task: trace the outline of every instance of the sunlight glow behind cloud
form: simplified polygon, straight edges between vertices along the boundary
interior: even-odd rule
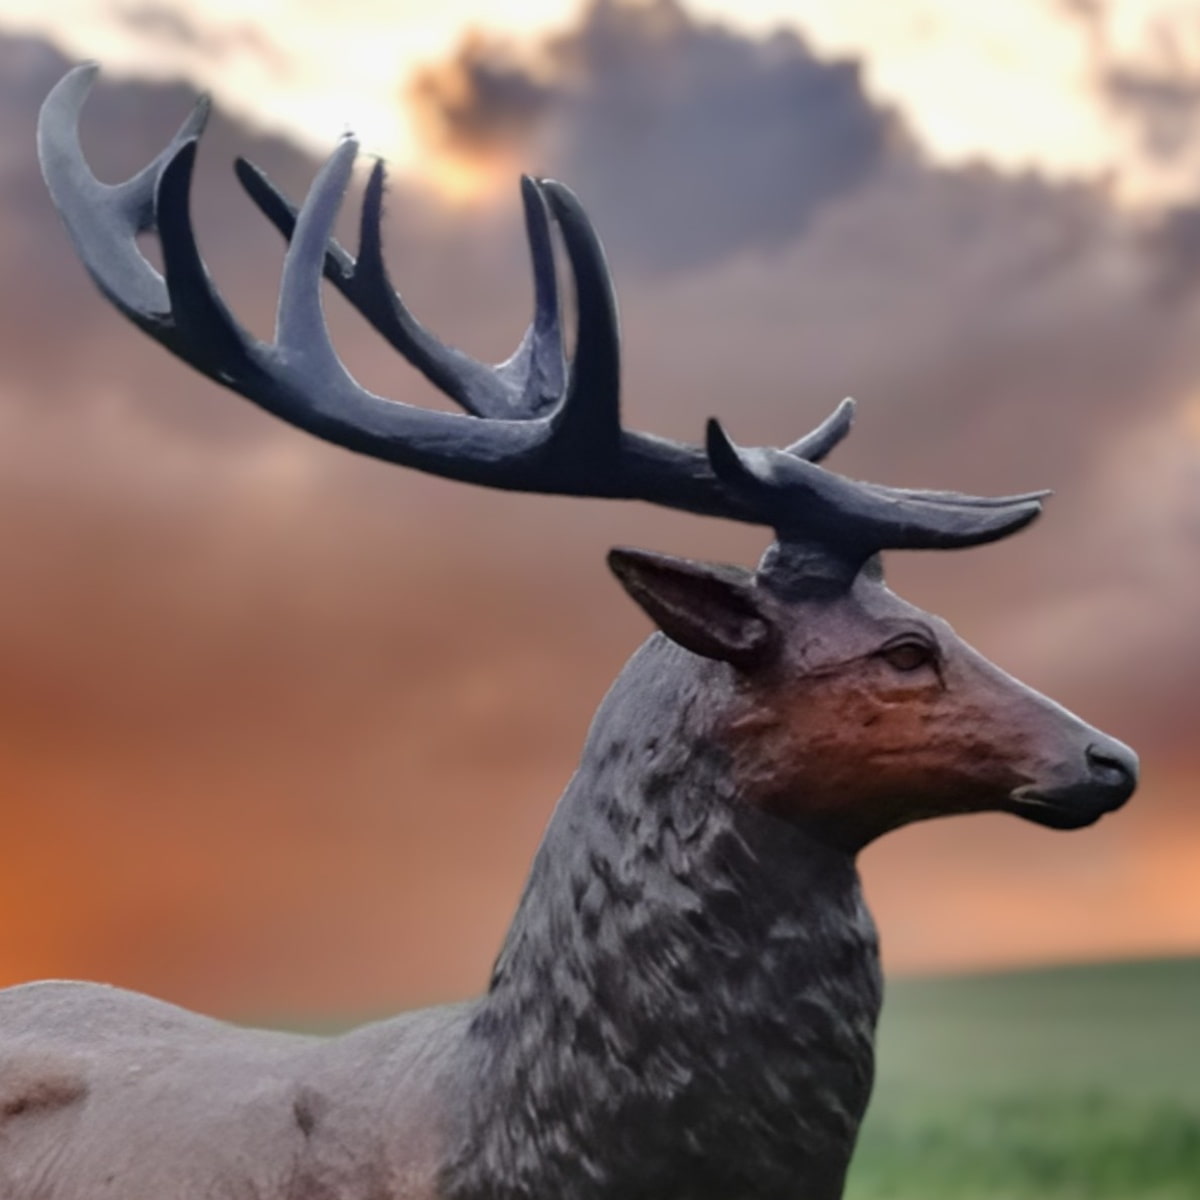
[[[861,56],[867,87],[876,98],[898,107],[932,156],[952,163],[976,159],[1009,169],[1034,168],[1054,176],[1112,173],[1118,194],[1130,199],[1176,197],[1192,184],[1192,163],[1167,165],[1112,106],[1097,77],[1099,59],[1106,56],[1124,72],[1157,71],[1156,81],[1193,68],[1200,59],[1200,18],[1177,0],[1111,0],[1106,4],[1010,0],[1005,5],[967,6],[955,0],[845,0],[834,6],[819,0],[690,0],[688,11],[762,34],[783,24],[803,33],[821,54]],[[527,41],[578,20],[579,0],[530,0],[502,6],[482,0],[397,0],[345,0],[334,6],[312,0],[128,0],[108,7],[86,0],[0,0],[0,29],[50,34],[69,54],[101,60],[109,71],[160,78],[181,75],[217,94],[219,103],[261,128],[286,134],[321,152],[346,128],[354,129],[368,150],[383,154],[401,167],[430,167],[404,106],[405,84],[421,66],[448,56],[472,28]]]
[[[214,93],[219,103],[263,130],[282,133],[318,152],[326,152],[339,133],[351,128],[369,149],[405,165],[413,162],[416,152],[402,100],[405,77],[419,64],[448,54],[467,27],[484,21],[520,35],[569,19],[576,6],[571,0],[528,0],[504,13],[476,0],[446,0],[436,5],[415,1],[346,0],[336,5],[304,0],[283,5],[274,0],[176,0],[170,3],[132,1],[103,7],[90,0],[61,0],[49,6],[41,0],[0,0],[0,29],[50,36],[70,55],[100,61],[108,73],[160,79],[182,77]]]

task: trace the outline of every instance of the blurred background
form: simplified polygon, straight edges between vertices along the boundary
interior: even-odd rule
[[[751,564],[766,542],[761,532],[628,504],[487,493],[361,459],[295,432],[181,366],[106,307],[72,255],[37,173],[32,132],[40,100],[71,63],[94,57],[105,69],[84,119],[84,144],[101,178],[123,179],[155,155],[202,89],[218,107],[201,149],[194,208],[203,250],[221,289],[254,332],[269,333],[282,246],[232,180],[231,159],[246,154],[295,197],[346,128],[391,164],[386,235],[394,279],[416,311],[447,339],[486,359],[506,358],[526,324],[530,294],[516,183],[520,171],[563,178],[581,194],[606,241],[623,309],[626,425],[695,442],[712,414],[742,443],[792,441],[850,392],[860,400],[857,431],[834,462],[847,473],[894,484],[992,493],[1054,487],[1044,519],[1012,542],[960,553],[892,556],[892,586],[941,614],[994,661],[1139,749],[1145,785],[1126,812],[1068,836],[994,816],[905,829],[867,851],[862,864],[893,987],[881,1042],[881,1086],[852,1184],[854,1196],[1191,1196],[1200,1171],[1200,933],[1200,632],[1200,4],[1150,0],[1016,0],[986,7],[943,0],[522,0],[344,0],[0,1],[0,985],[51,975],[102,979],[231,1018],[326,1024],[466,995],[482,988],[549,809],[571,773],[594,706],[648,625],[604,571],[603,552],[617,542]],[[441,400],[331,294],[327,303],[341,353],[363,383],[397,399],[438,406]]]

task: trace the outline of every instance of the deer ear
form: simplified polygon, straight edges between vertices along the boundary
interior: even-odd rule
[[[777,640],[776,627],[761,607],[750,572],[740,568],[698,562],[635,549],[617,548],[609,552],[608,564],[622,585],[665,635],[684,648],[705,657],[725,661],[745,670],[761,665],[773,655]]]

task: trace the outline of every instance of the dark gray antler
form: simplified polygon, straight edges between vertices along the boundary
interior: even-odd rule
[[[367,320],[398,351],[436,386],[474,416],[524,419],[547,414],[560,400],[566,383],[565,352],[559,318],[558,294],[544,184],[524,176],[521,184],[535,288],[535,316],[515,354],[505,362],[492,368],[439,341],[419,322],[390,284],[382,252],[381,225],[385,166],[378,160],[370,175],[362,206],[359,256],[357,260],[333,240],[326,249],[324,275]],[[234,166],[239,181],[264,214],[290,242],[299,213],[255,165],[239,158]]]
[[[1038,515],[1046,490],[1001,498],[972,497],[956,493],[899,489],[853,481],[820,468],[793,453],[771,448],[736,448],[714,418],[707,425],[707,452],[718,477],[736,494],[755,507],[776,530],[781,542],[819,540],[822,528],[836,531],[837,542],[852,556],[858,551],[868,556],[883,549],[950,549],[991,542],[1019,530]]]
[[[113,187],[96,181],[81,152],[77,121],[97,71],[90,65],[73,70],[53,89],[42,109],[38,134],[43,174],[84,264],[105,295],[132,321],[193,367],[302,429],[358,452],[466,482],[511,490],[647,500],[656,504],[775,527],[783,543],[808,542],[859,562],[880,548],[961,546],[996,539],[1026,524],[1041,510],[1037,494],[986,500],[946,493],[903,491],[847,480],[815,465],[848,433],[854,406],[847,400],[811,434],[785,449],[736,450],[714,424],[705,449],[620,428],[619,416],[619,330],[611,282],[600,241],[574,193],[556,181],[524,179],[522,187],[535,284],[534,319],[512,358],[488,367],[439,341],[415,319],[389,281],[380,244],[384,169],[377,163],[366,188],[357,261],[330,236],[358,151],[353,139],[344,139],[319,173],[298,211],[250,163],[238,162],[238,176],[252,198],[288,239],[273,343],[260,342],[239,325],[215,291],[196,244],[188,205],[196,148],[209,108],[203,99],[165,151],[133,179]],[[424,409],[373,395],[350,377],[331,344],[320,302],[324,274],[393,346],[464,409],[467,416]],[[575,284],[578,314],[574,355],[566,362],[549,221],[559,225]],[[162,277],[139,252],[137,234],[156,231],[165,267]]]

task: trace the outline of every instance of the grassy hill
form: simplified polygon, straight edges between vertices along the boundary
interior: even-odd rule
[[[1067,968],[933,980],[903,980],[890,983],[881,1026],[876,1092],[851,1173],[846,1200],[1200,1200],[1200,959]]]

